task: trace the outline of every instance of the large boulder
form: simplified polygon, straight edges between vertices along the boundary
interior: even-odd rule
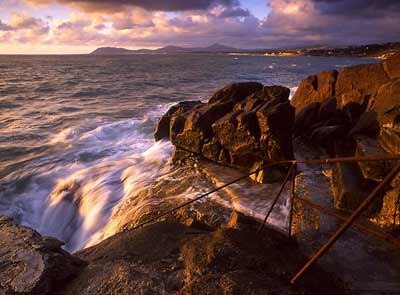
[[[300,111],[304,107],[312,103],[317,102],[322,102],[331,96],[335,95],[335,85],[338,73],[335,69],[327,71],[320,72],[315,75],[308,77],[302,81],[297,90],[291,101],[292,105],[296,108],[296,113]]]
[[[170,120],[170,138],[176,149],[182,151],[174,153],[174,160],[181,162],[192,153],[222,164],[226,164],[249,169],[267,162],[294,158],[291,140],[292,129],[294,120],[294,110],[289,101],[290,89],[280,86],[272,86],[260,87],[260,83],[238,83],[229,85],[213,95],[207,105],[200,105],[186,112],[182,112]],[[281,175],[281,173],[274,173],[275,177],[261,177],[265,179],[276,179],[275,175]]]
[[[63,243],[53,238],[43,237],[40,234],[29,228],[17,225],[13,220],[7,217],[0,216],[0,294],[53,294],[52,290],[60,286],[59,285],[77,274],[83,265],[82,261],[66,252],[61,247]]]

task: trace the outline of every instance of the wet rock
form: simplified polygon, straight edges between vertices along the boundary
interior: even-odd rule
[[[322,102],[328,98],[335,95],[335,85],[337,78],[338,72],[335,70],[330,70],[328,71],[324,71],[312,76],[308,77],[302,81],[297,90],[291,101],[292,105],[296,108],[296,113],[300,112],[303,108],[312,103],[317,102]]]
[[[375,181],[364,178],[359,167],[356,163],[335,163],[332,174],[332,189],[334,202],[334,206],[338,209],[349,211],[355,210],[374,188],[378,184]],[[367,209],[365,214],[372,215],[379,211],[381,207],[381,199],[377,197],[377,201],[374,203]]]
[[[379,64],[359,65],[343,68],[338,75],[335,88],[335,94],[338,99],[339,105],[341,108],[351,102],[362,104],[372,96],[376,94],[381,85],[389,82],[389,78],[385,71],[383,66],[380,62]]]
[[[156,141],[158,141],[162,139],[167,139],[171,136],[170,135],[171,118],[178,116],[202,104],[201,101],[185,101],[177,104],[173,106],[162,116],[157,125],[156,128],[154,135]]]
[[[31,229],[17,225],[11,218],[1,217],[0,222],[0,294],[52,294],[52,290],[59,287],[59,283],[63,283],[77,274],[84,265],[82,261],[72,256],[61,248],[63,243],[52,238],[43,237],[38,233]]]
[[[233,211],[227,223],[226,227],[234,229],[248,230],[255,231],[258,229],[261,224],[260,221],[236,211]]]
[[[223,88],[215,92],[210,99],[209,104],[231,100],[237,102],[244,99],[251,94],[263,88],[262,84],[255,82],[244,82],[240,83],[236,83],[230,84]]]

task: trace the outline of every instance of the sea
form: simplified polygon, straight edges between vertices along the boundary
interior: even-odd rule
[[[159,119],[168,108],[179,101],[192,100],[207,101],[213,92],[229,83],[245,81],[256,81],[268,85],[282,85],[290,88],[292,96],[301,80],[307,76],[323,70],[336,69],[355,64],[371,63],[375,60],[359,58],[307,57],[236,56],[219,54],[180,54],[169,55],[92,56],[88,55],[17,56],[0,55],[0,214],[14,218],[19,224],[33,228],[43,235],[55,237],[65,242],[67,250],[73,252],[97,243],[107,237],[102,232],[112,220],[113,213],[124,204],[128,194],[132,195],[152,184],[168,172],[169,162],[173,147],[168,141],[155,142],[152,134]],[[121,179],[129,179],[129,186],[122,185]],[[141,201],[139,196],[135,206],[140,206]]]

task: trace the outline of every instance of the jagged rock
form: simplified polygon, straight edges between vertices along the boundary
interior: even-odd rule
[[[380,127],[379,122],[377,118],[377,114],[373,111],[369,111],[362,114],[357,122],[354,126],[350,131],[349,134],[350,136],[363,135],[368,136],[376,139],[380,132]]]
[[[391,81],[385,84],[380,87],[374,101],[372,108],[378,115],[378,119],[381,125],[395,128],[399,127],[400,119],[400,78]]]
[[[328,98],[322,102],[319,109],[318,118],[319,121],[325,121],[330,119],[337,114],[337,101],[336,97],[330,97]]]
[[[0,216],[0,294],[52,294],[52,290],[60,286],[59,285],[77,274],[84,265],[82,261],[72,256],[61,248],[63,243],[52,238],[42,237],[40,234],[29,228],[17,225],[12,219],[2,216]]]
[[[202,104],[201,101],[183,101],[171,107],[160,119],[156,127],[156,129],[154,135],[156,141],[158,141],[162,139],[165,139],[170,137],[170,132],[171,120],[172,118],[180,115]]]
[[[293,158],[291,135],[294,118],[294,110],[288,99],[290,92],[288,88],[280,86],[263,86],[258,83],[239,83],[230,85],[216,93],[207,105],[197,106],[190,111],[179,114],[170,120],[170,138],[175,147],[185,152],[174,153],[174,161],[180,161],[179,156],[185,157],[191,153],[203,156],[211,160],[224,164],[229,164],[240,167],[251,168],[254,164],[259,162],[289,159]],[[281,173],[275,173],[273,178],[262,177],[262,179],[274,179]]]
[[[359,162],[359,166],[364,177],[364,178],[368,178],[376,181],[380,181],[388,174],[392,167],[392,163],[389,161],[385,161],[365,161]],[[387,155],[386,151],[380,146],[377,139],[373,139],[366,137],[358,137],[356,141],[356,147],[355,156],[358,157],[376,156],[378,155],[383,156]]]
[[[400,78],[400,54],[395,54],[388,59],[383,62],[383,66],[386,72],[391,79],[396,78]]]
[[[216,102],[220,102],[228,100],[232,100],[236,102],[242,100],[251,94],[263,88],[262,84],[255,82],[244,82],[240,83],[234,83],[230,84],[223,88],[215,92],[209,100],[209,105]]]
[[[356,163],[335,163],[332,174],[332,189],[334,202],[334,206],[338,209],[349,211],[355,210],[374,188],[378,184],[375,181],[364,178],[359,167]],[[365,214],[372,215],[380,210],[381,206],[381,199],[377,198],[375,203],[374,203],[367,209]]]
[[[346,116],[350,125],[353,126],[356,124],[360,117],[363,113],[365,111],[362,106],[358,103],[353,102],[345,105],[342,110],[344,115]]]
[[[375,95],[381,85],[389,82],[389,78],[380,62],[376,64],[358,65],[344,68],[340,70],[337,79],[335,89],[335,94],[338,99],[339,106],[343,107],[351,102],[355,102],[361,104],[365,103],[371,96]]]
[[[296,92],[291,101],[292,105],[296,108],[296,113],[300,112],[304,107],[312,103],[317,102],[322,102],[328,98],[335,95],[335,85],[337,78],[338,72],[335,70],[330,70],[317,73],[316,75],[310,76],[303,80],[299,86]]]
[[[395,154],[400,154],[400,131],[395,129],[389,128],[382,128],[379,138],[379,141],[381,145],[384,149],[390,153]]]

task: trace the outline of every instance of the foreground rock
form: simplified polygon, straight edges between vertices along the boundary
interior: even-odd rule
[[[49,294],[53,290],[70,278],[77,274],[78,270],[84,265],[82,261],[61,249],[62,243],[56,239],[43,237],[32,229],[25,227],[19,226],[12,220],[6,217],[0,216],[0,294]]]
[[[117,292],[121,294],[312,294],[342,294],[346,291],[332,277],[319,269],[315,269],[306,276],[300,285],[293,287],[289,284],[289,277],[305,259],[296,249],[296,245],[274,231],[267,230],[262,237],[247,228],[243,230],[224,228],[211,232],[196,229],[175,223],[161,222],[135,231],[129,231],[116,235],[94,247],[81,251],[77,255],[88,262],[89,266],[82,271],[71,283],[65,286],[60,294],[109,294]],[[230,225],[235,225],[234,220]]]
[[[169,121],[169,138],[176,148],[175,161],[183,161],[191,154],[199,155],[215,162],[223,164],[227,164],[248,169],[256,169],[268,162],[293,158],[291,138],[291,131],[294,119],[294,109],[290,104],[288,97],[290,92],[288,88],[277,86],[264,86],[258,83],[234,83],[216,92],[211,98],[207,104],[197,104],[189,109],[185,109],[180,105],[172,107],[162,118],[157,127],[155,137],[159,139],[168,135],[167,131],[159,132],[166,129]],[[281,179],[284,174],[276,170],[255,177],[259,182],[275,181]]]

